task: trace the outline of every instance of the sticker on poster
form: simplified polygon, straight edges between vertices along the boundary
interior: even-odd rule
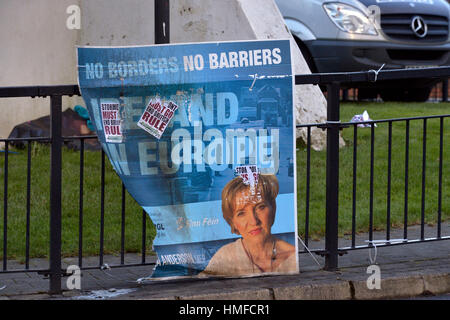
[[[119,103],[101,103],[101,110],[103,130],[105,135],[106,142],[113,143],[123,143],[123,138],[121,124],[121,119],[119,109]]]
[[[141,128],[158,139],[160,139],[166,128],[169,123],[173,117],[178,107],[175,103],[171,101],[163,103],[160,99],[152,99],[148,104],[145,110],[137,124]]]
[[[243,183],[252,187],[256,186],[258,182],[259,172],[259,171],[256,165],[247,165],[245,166],[239,166],[235,168],[235,175],[239,176],[243,179]]]

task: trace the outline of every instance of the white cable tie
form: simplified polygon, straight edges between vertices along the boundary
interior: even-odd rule
[[[390,240],[385,239],[381,239],[379,240],[365,240],[365,242],[370,243],[374,243],[372,244],[379,243],[377,244],[389,243],[404,242],[409,240],[407,239],[388,239]]]
[[[149,277],[144,277],[142,278],[138,278],[136,281],[136,283],[141,284],[146,281],[148,281],[152,279]]]
[[[119,278],[105,271],[105,269],[110,270],[111,270],[110,266],[106,263],[102,265],[101,269],[103,273],[114,279],[125,282],[130,283],[135,283],[137,282],[141,279],[139,279],[136,281],[131,281]]]
[[[375,264],[376,264],[377,252],[377,250],[376,243],[372,243],[374,248],[375,254],[374,253],[374,258],[372,259],[370,247],[369,250],[369,259],[372,265]]]
[[[253,81],[250,87],[249,86],[249,91],[252,91],[253,89],[253,87],[255,83],[257,78],[257,74],[255,74],[254,77]]]
[[[298,240],[300,240],[300,241],[311,256],[320,268],[321,267],[322,267],[315,257],[314,256],[309,249],[298,235]]]
[[[0,286],[0,290],[2,290],[6,288],[8,286],[5,285],[1,287]]]
[[[375,77],[373,81],[374,82],[378,81],[377,80],[378,74],[382,69],[385,65],[385,63],[383,63],[383,65],[376,71],[372,69],[368,71],[370,72],[374,72],[375,73]]]
[[[377,244],[384,244],[388,242],[400,242],[407,241],[407,239],[393,239],[389,240],[365,240],[365,242],[370,243],[373,245],[374,249],[374,256],[372,259],[371,251],[369,247],[369,260],[373,266],[374,263],[375,264],[376,264],[377,252]]]
[[[101,266],[101,270],[105,270],[106,269],[110,270],[111,269],[109,265],[106,263],[105,263]]]

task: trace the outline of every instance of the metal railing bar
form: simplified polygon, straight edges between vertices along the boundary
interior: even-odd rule
[[[450,240],[450,236],[444,236],[446,237],[437,238],[433,238],[415,239],[403,241],[396,241],[388,242],[387,240],[386,244],[377,244],[376,246],[377,248],[384,247],[394,246],[398,245],[402,245],[418,243],[437,241],[444,240]],[[372,248],[374,247],[369,244],[367,245],[361,245],[353,247],[341,247],[340,246],[339,251],[348,251],[352,250],[367,249]]]
[[[430,119],[441,118],[450,117],[450,114],[444,114],[442,115],[423,116],[411,117],[400,118],[384,119],[367,121],[355,122],[342,122],[341,125],[366,124],[378,123],[393,122],[399,121],[414,120],[419,120]]]
[[[422,147],[423,145],[422,152],[422,188],[421,209],[421,239],[424,239],[424,235],[425,215],[425,205],[426,189],[425,191],[426,185],[426,149],[427,145],[426,141],[427,137],[427,119],[423,119],[423,140]]]
[[[3,271],[7,270],[7,262],[8,258],[7,253],[7,243],[8,235],[7,231],[8,219],[8,206],[7,202],[8,194],[8,161],[9,145],[7,141],[5,144],[4,168],[4,184],[3,205],[4,205],[3,212]]]
[[[374,123],[372,123],[371,126],[370,147],[370,173],[369,204],[369,241],[373,240],[373,217],[374,209],[373,211],[374,197],[374,150],[375,138]]]
[[[392,122],[411,120],[419,120],[428,119],[443,118],[450,117],[450,114],[445,114],[441,115],[423,116],[411,117],[395,118],[389,119],[371,120],[367,121],[349,122],[340,122],[341,126],[351,126],[357,124],[364,124]],[[295,128],[314,127],[322,126],[326,125],[326,121],[321,123],[297,124]]]
[[[403,238],[407,240],[408,212],[408,186],[409,164],[409,142],[410,124],[409,120],[406,120],[406,124],[405,145],[405,171],[404,198],[404,234]]]
[[[296,128],[301,128],[316,127],[320,126],[325,124],[325,121],[324,123],[320,123],[304,124],[298,124],[297,123]]]
[[[310,204],[310,172],[311,150],[311,127],[307,127],[307,152],[306,179],[305,210],[305,245],[308,246],[309,234],[309,226]]]
[[[334,82],[346,83],[357,82],[372,82],[376,80],[413,79],[414,78],[435,78],[433,79],[448,78],[450,75],[450,67],[444,66],[445,67],[426,68],[406,70],[402,69],[384,70],[377,72],[373,70],[354,72],[330,73],[298,74],[294,76],[296,85],[307,84],[328,84]],[[20,86],[0,87],[0,98],[17,97],[45,97],[53,94],[70,96],[75,95],[81,96],[79,86],[74,83],[69,85],[41,86]]]
[[[28,137],[24,138],[4,138],[0,139],[0,142],[7,142],[24,141],[26,142],[31,141],[44,141],[51,142],[51,138],[49,137]]]
[[[44,141],[51,142],[51,138],[49,137],[26,137],[24,138],[2,138],[1,137],[0,142],[10,142],[21,141],[19,142],[26,141],[24,142],[33,141]],[[86,136],[62,136],[63,141],[64,140],[73,140],[78,139],[82,140],[89,139],[96,139],[99,137],[96,135],[88,135]]]
[[[125,246],[125,195],[126,197],[125,190],[126,190],[124,185],[122,181],[122,194],[121,213],[121,264],[124,264]]]
[[[326,162],[326,204],[325,208],[326,212],[325,231],[326,235],[325,240],[325,249],[327,253],[325,257],[325,265],[324,269],[328,271],[336,270],[338,266],[338,236],[339,204],[339,125],[340,113],[339,98],[340,84],[335,82],[327,86],[327,121],[332,124],[327,127]]]
[[[79,188],[79,239],[78,262],[78,266],[81,267],[83,262],[83,209],[84,181],[84,139],[81,139],[80,144],[80,170],[79,177],[80,175]]]
[[[386,208],[387,212],[386,225],[386,239],[388,240],[390,239],[390,235],[391,213],[391,183],[392,161],[392,122],[389,122],[388,131],[388,163],[387,184],[387,199]]]
[[[30,249],[30,208],[31,186],[31,143],[32,142],[28,141],[27,146],[27,190],[26,213],[26,229],[25,262],[25,268],[29,270],[29,261],[30,255],[29,257]]]
[[[356,222],[356,204],[357,176],[357,130],[358,126],[354,124],[353,145],[353,176],[352,197],[352,246],[355,246]]]
[[[440,120],[440,128],[439,149],[439,163],[438,184],[438,207],[437,228],[437,237],[439,238],[441,237],[441,233],[442,207],[442,181],[443,159],[443,142],[444,122],[442,117]]]
[[[33,272],[40,273],[47,273],[51,271],[48,269],[12,269],[13,270],[8,270],[0,271],[0,274],[9,274],[22,273],[26,272],[29,273]]]
[[[426,68],[406,70],[402,69],[388,70],[382,70],[377,72],[374,70],[355,72],[327,73],[320,73],[295,75],[295,85],[310,84],[316,85],[319,84],[329,84],[333,82],[338,82],[342,84],[360,82],[372,82],[386,80],[413,79],[414,78],[448,78],[450,75],[450,67],[444,66],[446,67]]]
[[[146,210],[142,210],[142,250],[142,258],[141,263],[144,264],[145,264],[146,260],[146,221],[147,215],[145,211]]]
[[[62,139],[65,140],[74,140],[78,139],[82,140],[91,139],[95,139],[99,137],[96,135],[86,135],[84,136],[62,136]]]
[[[100,243],[99,262],[99,266],[103,266],[104,244],[104,211],[105,189],[105,153],[102,147],[101,156],[101,189],[100,218]]]
[[[76,95],[81,96],[78,85],[56,85],[54,86],[18,86],[4,87],[0,87],[0,98],[34,97],[45,97],[53,95],[65,95],[69,96]]]
[[[147,262],[145,263],[140,263],[122,264],[118,264],[112,265],[108,264],[108,268],[112,268],[110,269],[117,268],[131,267],[148,266],[153,266],[157,263],[155,262]],[[80,268],[80,270],[98,270],[99,268],[99,266],[87,266]]]
[[[62,224],[62,214],[61,210],[62,206],[62,146],[63,142],[61,138],[62,126],[62,95],[52,95],[50,101],[51,141],[50,174],[50,252],[49,256],[50,274],[50,285],[49,292],[52,294],[59,294],[61,291],[61,270]]]

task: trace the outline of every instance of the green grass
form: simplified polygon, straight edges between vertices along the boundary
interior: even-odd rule
[[[30,257],[48,257],[49,251],[49,229],[50,191],[49,182],[50,150],[48,146],[32,143],[30,221]],[[8,258],[14,258],[24,262],[26,235],[26,184],[27,150],[21,150],[13,149],[20,154],[9,154],[8,165],[8,201],[7,212],[8,240],[7,244]],[[79,191],[80,153],[63,147],[62,180],[62,252],[64,256],[78,256],[79,238]],[[83,256],[100,254],[100,239],[101,193],[100,189],[101,173],[101,152],[85,151],[84,163],[83,210]],[[111,165],[105,155],[104,243],[104,254],[120,254],[121,244],[121,231],[122,203],[121,198],[122,186],[120,180],[113,170]],[[125,209],[125,252],[141,252],[142,234],[142,209],[127,192],[126,194]],[[156,232],[154,226],[147,216],[146,246],[147,253],[151,253],[151,244]],[[4,187],[2,182],[0,190],[2,196],[1,211],[0,232],[3,236],[3,203]],[[4,157],[0,160],[1,170],[0,178],[3,182],[4,172]],[[0,258],[3,253],[3,241],[0,241]]]
[[[48,257],[49,229],[49,174],[50,152],[48,145],[32,144],[31,190],[30,257]],[[8,205],[7,209],[8,227],[8,258],[16,258],[24,262],[26,225],[26,183],[27,149],[12,149],[19,154],[9,154],[8,169]],[[79,195],[79,152],[63,148],[62,187],[62,251],[64,256],[74,256],[78,255]],[[100,183],[101,153],[85,151],[83,221],[83,256],[98,255],[100,248]],[[450,110],[450,103],[397,104],[393,103],[346,103],[341,106],[341,121],[349,121],[353,115],[367,110],[372,119],[448,114]],[[119,254],[121,246],[121,182],[106,159],[105,204],[104,249],[105,254]],[[380,124],[375,128],[374,203],[374,228],[380,230],[386,227],[387,142],[387,124]],[[404,187],[405,122],[393,123],[391,225],[400,228],[403,224]],[[411,121],[410,135],[408,223],[413,224],[420,222],[421,208],[422,132],[423,121]],[[351,232],[352,198],[353,127],[341,131],[347,145],[340,150],[339,232],[342,236]],[[358,156],[356,218],[357,231],[367,230],[369,221],[370,128],[360,128],[358,132]],[[322,236],[325,230],[325,152],[311,151],[310,235],[313,239]],[[437,216],[437,197],[439,145],[439,120],[428,120],[427,136],[426,201],[426,223],[435,224]],[[142,209],[127,192],[126,205],[125,252],[141,252]],[[303,143],[297,142],[298,194],[298,226],[300,235],[304,235],[305,213],[305,186],[306,150]],[[444,148],[442,198],[442,219],[449,219],[450,167],[448,149]],[[147,253],[151,253],[151,243],[157,231],[147,216]],[[0,183],[0,233],[3,237],[3,183]],[[444,147],[450,143],[450,119],[444,120]],[[0,158],[0,181],[4,181],[4,153]],[[3,253],[3,238],[0,243],[0,259]]]
[[[341,122],[349,122],[353,116],[367,110],[372,120],[448,114],[450,110],[450,103],[433,104],[429,103],[374,103],[360,102],[341,104]],[[375,129],[373,200],[373,220],[374,230],[385,230],[387,222],[387,183],[388,161],[388,123],[379,123]],[[392,124],[391,227],[402,227],[404,217],[405,163],[405,120]],[[410,121],[409,164],[408,205],[408,225],[418,224],[421,220],[422,181],[422,162],[423,120]],[[370,146],[371,132],[370,128],[358,128],[357,141],[357,161],[356,232],[368,231],[370,206]],[[341,132],[347,146],[340,149],[339,193],[339,234],[342,236],[351,232],[352,224],[353,164],[353,125]],[[426,162],[425,223],[432,225],[437,224],[438,199],[439,135],[440,119],[428,119],[427,123],[426,154]],[[325,193],[326,153],[311,150],[310,228],[310,237],[317,239],[325,234]],[[298,207],[299,234],[303,236],[305,233],[306,149],[303,143],[297,143]],[[444,137],[442,199],[442,220],[450,218],[449,187],[450,182],[448,178],[450,174],[448,147],[450,139],[450,118],[444,118]]]

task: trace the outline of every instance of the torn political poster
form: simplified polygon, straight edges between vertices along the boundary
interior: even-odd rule
[[[293,114],[293,79],[289,40],[248,41],[125,47],[78,47],[79,85],[101,144],[113,167],[132,196],[149,215],[157,230],[153,245],[158,260],[150,278],[159,279],[176,277],[251,276],[266,274],[286,274],[298,272],[295,154],[295,118]],[[105,117],[112,117],[116,125],[120,122],[120,127],[106,131]],[[114,106],[115,114],[103,114],[106,105]],[[120,133],[121,138],[111,135]]]

